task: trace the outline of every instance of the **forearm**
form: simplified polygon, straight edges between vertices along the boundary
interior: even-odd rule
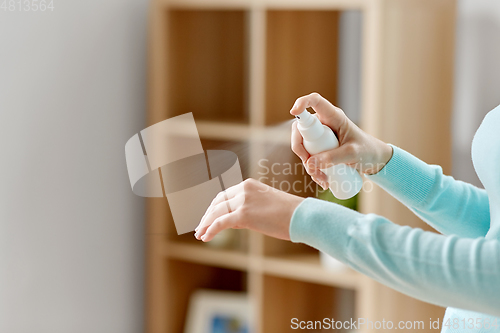
[[[495,240],[460,238],[456,236],[445,236],[397,225],[382,217],[372,214],[364,215],[341,206],[316,199],[306,199],[295,211],[291,221],[290,234],[292,241],[305,243],[329,254],[355,269],[392,288],[419,299],[443,306],[451,306],[490,314],[496,316],[500,315],[500,290],[497,285],[500,278],[500,243]]]
[[[455,234],[465,237],[478,237],[483,236],[488,232],[490,219],[488,198],[486,191],[464,182],[453,179],[453,177],[444,175],[440,166],[427,164],[416,157],[393,145],[393,155],[389,162],[377,174],[365,176],[385,190],[409,208],[426,222],[444,234]]]

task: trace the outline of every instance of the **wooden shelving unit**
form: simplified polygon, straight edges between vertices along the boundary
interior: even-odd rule
[[[338,96],[339,18],[345,10],[356,10],[362,12],[363,22],[361,86],[361,127],[371,134],[406,149],[427,162],[442,165],[445,172],[451,171],[450,126],[455,20],[455,0],[152,0],[150,14],[149,67],[149,104],[148,121],[150,125],[176,115],[193,112],[204,149],[228,149],[238,153],[244,177],[260,178],[258,160],[264,156],[270,162],[298,162],[289,149],[289,132],[281,127],[270,127],[290,118],[288,111],[297,97],[317,90],[335,104]],[[253,322],[257,333],[290,332],[290,319],[296,317],[305,320],[321,320],[326,317],[340,318],[361,317],[371,320],[425,320],[441,316],[444,310],[415,300],[393,291],[350,269],[336,273],[327,271],[320,266],[318,251],[304,245],[281,241],[244,230],[237,230],[240,247],[232,249],[215,249],[196,241],[192,234],[177,236],[166,199],[147,199],[147,286],[146,329],[148,333],[183,333],[189,294],[197,288],[246,291],[251,297],[255,308]],[[394,222],[428,229],[422,222],[395,200],[378,188],[360,194],[359,210],[385,216]],[[299,191],[302,196],[313,195],[306,191]],[[297,175],[296,180],[304,181],[304,175]],[[287,175],[277,180],[293,180]],[[377,331],[364,328],[364,333]]]

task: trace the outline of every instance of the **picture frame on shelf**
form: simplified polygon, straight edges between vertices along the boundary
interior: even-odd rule
[[[224,291],[205,289],[197,289],[192,294],[190,298],[186,323],[184,333],[252,333],[250,326],[251,322],[251,310],[250,301],[247,293],[243,292]]]

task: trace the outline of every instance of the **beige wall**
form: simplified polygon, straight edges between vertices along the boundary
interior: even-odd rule
[[[146,0],[110,0],[56,1],[54,12],[0,12],[0,142],[1,147],[0,186],[0,332],[20,333],[137,333],[142,331],[143,279],[143,202],[132,194],[125,165],[124,146],[126,140],[144,126],[145,92]]]

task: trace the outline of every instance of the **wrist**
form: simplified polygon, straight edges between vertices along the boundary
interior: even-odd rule
[[[376,163],[371,169],[364,173],[368,175],[373,175],[377,173],[384,168],[386,164],[390,161],[393,155],[393,147],[388,144],[382,141],[379,141],[378,144],[377,151],[377,158],[375,159]]]

